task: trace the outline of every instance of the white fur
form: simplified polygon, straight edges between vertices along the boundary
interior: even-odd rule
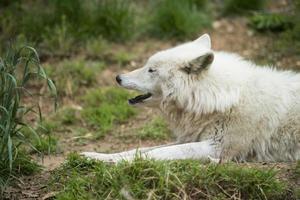
[[[81,154],[94,159],[115,163],[123,160],[132,161],[135,156],[140,156],[144,158],[147,158],[159,160],[163,160],[186,159],[208,159],[214,162],[219,162],[215,159],[219,154],[219,152],[216,152],[212,142],[214,141],[206,140],[207,141],[188,143],[184,144],[170,145],[154,147],[145,148],[137,149],[119,153],[109,154],[104,154],[92,152],[85,152]]]
[[[177,138],[177,143],[190,143],[178,149],[178,145],[171,147],[156,148],[147,153],[153,158],[168,159],[203,158],[209,156],[218,157],[224,160],[289,161],[300,159],[300,75],[290,71],[279,71],[273,68],[256,65],[235,54],[210,50],[210,37],[206,34],[196,40],[155,54],[150,58],[144,67],[120,76],[122,87],[152,93],[152,97],[140,103],[142,105],[147,105],[160,108]],[[198,73],[185,73],[182,69],[197,58],[211,53],[215,56],[212,63]],[[193,149],[198,148],[198,150],[188,151],[189,146]],[[149,73],[150,67],[155,72]],[[200,141],[214,141],[209,143]]]

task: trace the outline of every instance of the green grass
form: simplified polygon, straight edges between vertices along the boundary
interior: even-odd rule
[[[39,140],[33,140],[32,144],[36,149],[38,152],[43,154],[44,155],[48,155],[59,152],[58,151],[58,139],[55,137],[51,135],[44,135],[40,136]]]
[[[119,51],[114,52],[112,56],[112,60],[117,62],[119,66],[124,66],[134,59],[136,57],[133,54],[127,51],[123,50],[119,50]]]
[[[40,171],[41,170],[41,166],[34,161],[32,159],[26,152],[24,149],[19,149],[19,152],[17,156],[14,161],[12,171],[7,167],[7,163],[4,163],[0,162],[0,196],[1,196],[5,189],[7,185],[10,185],[12,181],[22,175],[31,175]]]
[[[245,15],[249,14],[254,11],[259,11],[264,9],[266,2],[266,0],[249,0],[245,1],[241,0],[225,0],[222,12],[225,15]]]
[[[32,44],[41,50],[42,55],[46,57],[53,56],[68,56],[86,51],[88,55],[95,57],[103,57],[105,44],[101,40],[114,43],[128,43],[128,41],[143,39],[147,37],[186,39],[196,37],[203,28],[209,27],[211,23],[211,12],[208,8],[209,1],[205,0],[180,0],[176,1],[168,0],[157,0],[149,2],[140,2],[132,0],[93,0],[89,1],[71,0],[66,0],[62,1],[58,0],[48,1],[18,1],[6,5],[5,9],[1,9],[0,22],[1,32],[0,41],[4,43],[11,40],[21,42],[22,45],[27,44]],[[6,47],[2,46],[0,50],[2,50]],[[125,62],[128,60],[125,55]],[[123,60],[124,56],[119,59]]]
[[[62,146],[59,145],[59,141],[64,133],[63,138],[68,134],[71,133],[72,137],[77,136],[82,136],[82,131],[89,132],[85,128],[84,124],[80,118],[80,111],[76,109],[69,107],[65,106],[57,110],[55,114],[48,116],[42,122],[37,124],[33,129],[40,137],[35,137],[30,134],[30,129],[26,128],[22,131],[24,135],[31,143],[33,148],[30,152],[45,155],[60,153],[63,151]]]
[[[287,56],[296,55],[300,53],[300,0],[293,0],[291,6],[292,10],[288,12],[284,12],[275,14],[260,13],[253,15],[250,19],[250,23],[251,27],[260,32],[265,34],[269,34],[270,37],[274,37],[274,42],[271,49],[281,56]],[[268,33],[272,32],[272,34]],[[271,59],[274,60],[274,58]]]
[[[150,20],[150,33],[156,37],[162,37],[169,38],[171,37],[179,39],[185,39],[189,38],[194,37],[199,34],[202,29],[210,26],[211,20],[206,10],[205,5],[195,4],[196,1],[176,0],[178,1],[168,0],[157,0],[152,3],[151,15]]]
[[[79,25],[82,25],[84,20],[89,20],[86,11],[89,11],[90,7],[84,7],[86,6],[82,1],[78,0],[66,0],[62,1],[58,0],[54,0],[50,1],[48,6],[52,7],[52,11],[55,15],[53,16],[57,22],[58,21],[61,20],[62,17],[66,17],[72,28],[74,28]]]
[[[31,40],[40,42],[44,39],[56,40],[54,36],[61,35],[61,31],[70,36],[64,39],[68,39],[71,37],[75,39],[85,39],[101,35],[106,38],[115,40],[118,38],[121,40],[131,36],[132,29],[134,22],[133,14],[128,1],[109,1],[105,0],[99,1],[92,1],[86,2],[78,0],[65,0],[63,1],[57,0],[50,1],[24,2],[13,4],[6,8],[3,17],[5,20],[3,25],[10,27],[12,28],[4,31],[6,35],[23,33]],[[18,11],[16,13],[12,11]],[[17,22],[16,19],[20,19]]]
[[[284,32],[280,35],[280,39],[276,44],[277,49],[278,49],[286,55],[294,54],[297,55],[300,53],[300,0],[295,0],[293,1],[294,7],[291,17],[293,25],[291,28]]]
[[[87,41],[93,38],[97,38],[101,36],[110,41],[125,42],[134,36],[135,28],[135,20],[134,11],[131,7],[131,0],[117,1],[119,0],[93,0],[89,1],[71,0],[52,0],[50,1],[18,1],[8,4],[5,9],[1,9],[0,24],[1,30],[1,34],[0,38],[1,42],[5,42],[9,40],[15,39],[20,35],[24,35],[29,42],[33,42],[46,51],[57,54],[78,52],[79,46],[84,46]]]
[[[67,106],[61,107],[55,114],[55,115],[50,116],[46,119],[42,125],[46,128],[42,129],[41,130],[45,132],[46,133],[50,133],[54,131],[62,129],[64,130],[64,127],[72,125],[77,125],[75,124],[80,123],[80,109],[76,109],[72,107]]]
[[[296,184],[299,184],[297,185],[296,185],[293,192],[294,192],[296,199],[300,199],[300,186],[299,182],[300,178],[300,160],[298,160],[296,164],[296,166],[293,172],[292,176],[295,181],[296,179]]]
[[[100,35],[112,41],[122,42],[126,42],[128,39],[132,38],[134,32],[135,26],[135,19],[133,9],[131,8],[130,1],[126,0],[122,1],[116,0],[103,0],[98,2],[94,11],[95,25],[96,32],[98,31]]]
[[[98,132],[97,137],[100,137],[112,129],[115,123],[121,123],[127,121],[128,119],[136,114],[136,110],[131,106],[129,106],[127,101],[132,95],[123,89],[110,87],[108,88],[96,89],[92,89],[88,91],[86,95],[82,99],[84,104],[84,108],[82,112],[82,117],[85,121],[89,125],[94,127]]]
[[[61,139],[70,138],[76,143],[81,143],[87,142],[88,139],[94,139],[93,135],[96,135],[94,127],[91,127],[83,116],[81,107],[66,106],[65,107],[60,107],[54,115],[50,115],[43,121],[42,126],[37,126],[36,131],[42,136],[40,139],[41,141],[39,142],[32,138],[33,144],[38,151],[44,154],[49,154],[60,153],[64,151],[64,146],[61,146],[59,142]]]
[[[297,162],[294,173],[296,179],[300,179],[300,160],[298,161]]]
[[[67,17],[63,16],[61,22],[50,28],[50,27],[46,28],[46,30],[41,39],[43,41],[42,42],[41,46],[45,46],[47,47],[47,51],[53,52],[53,54],[57,55],[61,54],[62,55],[67,54],[67,56],[71,52],[79,52],[75,50],[78,48],[74,48],[75,44],[75,38],[72,34],[72,30],[71,32],[70,27],[67,23],[66,18]]]
[[[88,40],[85,47],[85,51],[83,53],[87,55],[90,58],[94,59],[98,59],[106,62],[107,63],[116,63],[117,65],[122,67],[130,63],[130,61],[135,60],[138,56],[137,57],[136,52],[134,53],[127,50],[129,49],[120,48],[119,44],[114,44],[110,43],[102,37],[98,37],[100,38],[92,39]]]
[[[48,120],[44,120],[43,122],[38,125],[35,129],[35,131],[39,134],[39,138],[34,137],[30,138],[32,141],[32,145],[33,145],[35,149],[34,149],[33,153],[39,153],[49,155],[53,153],[56,153],[58,149],[57,147],[58,143],[58,139],[54,135],[55,130],[57,130],[59,126],[59,123],[55,121]]]
[[[274,42],[270,44],[271,52],[269,52],[267,56],[258,55],[263,57],[263,59],[271,63],[283,57],[296,57],[300,52],[300,0],[292,0],[290,6],[290,10],[277,13],[268,13],[268,11],[254,13],[253,15],[249,17],[249,25],[258,32],[265,34],[269,37],[273,38]]]
[[[281,181],[276,178],[276,171],[272,169],[258,169],[245,166],[240,166],[236,164],[228,164],[218,165],[210,164],[206,165],[194,160],[170,161],[156,161],[137,158],[131,163],[124,161],[116,165],[112,165],[85,159],[75,154],[70,154],[66,163],[54,173],[52,183],[52,189],[60,191],[56,197],[58,200],[75,199],[176,199],[229,199],[234,197],[238,199],[282,199],[286,198],[287,192],[287,184]]]
[[[77,112],[76,110],[72,108],[67,107],[63,109],[62,108],[61,114],[59,118],[60,122],[64,125],[70,125],[74,124],[78,121]]]
[[[30,147],[32,146],[23,133],[24,128],[29,129],[29,134],[33,137],[39,139],[38,133],[32,128],[30,123],[25,120],[27,115],[30,114],[38,120],[42,120],[42,115],[39,104],[36,98],[38,98],[28,86],[31,81],[39,81],[42,83],[47,84],[50,91],[56,99],[56,89],[54,84],[48,77],[39,62],[39,58],[36,51],[31,47],[26,47],[19,49],[9,49],[6,55],[0,59],[0,138],[0,178],[4,177],[8,177],[10,171],[14,175],[16,170],[21,173],[28,173],[19,169],[23,161],[25,166],[32,160],[23,152],[25,146]],[[33,102],[32,105],[24,104],[22,100],[26,96],[28,96],[28,101]]]
[[[106,55],[110,53],[111,48],[108,41],[101,36],[100,36],[96,38],[92,38],[88,40],[87,41],[85,45],[84,51],[85,51],[84,53],[91,57],[100,58],[102,59],[105,58]]]
[[[3,18],[7,20],[7,24],[3,27],[8,26],[12,29],[4,30],[3,35],[7,37],[4,39],[10,38],[19,34],[24,34],[27,39],[34,42],[38,43],[42,41],[42,35],[46,32],[48,28],[52,27],[53,24],[54,26],[55,16],[51,14],[53,14],[53,8],[52,4],[47,6],[44,2],[39,1],[23,3],[21,1],[5,9],[3,14]]]
[[[286,56],[287,55],[290,54],[294,54],[298,55],[300,52],[300,22],[296,24],[295,24],[294,28],[283,33],[282,32],[281,38],[277,44],[277,48],[281,49],[281,51],[285,51]]]
[[[28,137],[32,142],[37,151],[46,154],[56,153],[60,149],[58,145],[58,141],[60,137],[60,133],[66,134],[66,132],[82,142],[86,141],[88,139],[97,139],[102,137],[114,128],[115,128],[117,124],[128,122],[127,121],[138,112],[131,106],[129,106],[127,100],[134,95],[120,88],[106,87],[103,88],[87,90],[86,94],[77,98],[81,102],[82,108],[75,108],[66,106],[59,109],[54,116],[48,116],[41,125],[44,128],[37,127],[33,129],[42,136],[37,140],[33,137]]]
[[[285,15],[281,14],[267,14],[259,13],[261,14],[256,14],[251,17],[250,19],[250,23],[251,27],[258,31],[274,31],[272,32],[284,31],[292,27],[292,22],[291,18]]]
[[[88,61],[79,59],[77,60],[65,60],[57,64],[49,64],[45,66],[46,69],[50,76],[52,76],[55,83],[57,87],[58,95],[64,95],[71,96],[77,93],[80,87],[90,87],[94,85],[97,81],[97,74],[99,74],[104,67],[104,62]]]
[[[156,117],[158,118],[155,118],[151,121],[148,123],[137,132],[137,137],[138,137],[143,140],[162,140],[170,138],[171,135],[166,123],[165,122],[161,117]]]

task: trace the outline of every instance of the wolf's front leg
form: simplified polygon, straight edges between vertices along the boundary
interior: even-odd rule
[[[213,158],[219,158],[220,154],[212,140],[205,140],[205,141],[189,143],[172,145],[157,147],[144,148],[136,150],[114,154],[101,154],[90,152],[82,153],[86,156],[90,158],[101,160],[109,162],[117,162],[121,160],[125,160],[129,161],[133,160],[136,154],[141,156],[144,158],[149,158],[157,160],[166,160],[189,159],[207,159],[216,160]]]
[[[205,140],[205,141],[189,143],[168,146],[152,150],[142,154],[143,157],[152,158],[152,159],[161,160],[169,160],[188,159],[198,159],[196,160],[210,159],[213,161],[218,159],[220,155],[220,153],[216,147],[216,146],[212,140]]]
[[[118,153],[114,153],[108,154],[104,153],[88,152],[82,152],[81,155],[88,157],[88,158],[100,160],[106,162],[117,162],[121,160],[131,160],[133,159],[135,155],[139,155],[141,154],[155,149],[173,145],[179,143],[170,143],[172,144],[168,144],[150,147],[144,147],[131,150]]]

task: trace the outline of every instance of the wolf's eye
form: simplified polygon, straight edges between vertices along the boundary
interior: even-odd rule
[[[156,70],[150,68],[148,71],[150,73],[152,73],[156,71]]]

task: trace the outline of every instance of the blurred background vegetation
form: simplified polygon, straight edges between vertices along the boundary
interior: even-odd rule
[[[300,70],[300,0],[150,0],[0,0],[0,7],[0,117],[0,195],[10,178],[15,178],[22,174],[28,175],[40,170],[40,166],[36,162],[36,155],[63,155],[73,151],[92,150],[104,152],[119,151],[138,145],[155,145],[172,141],[171,135],[164,120],[156,113],[145,109],[140,111],[127,105],[127,99],[136,94],[114,87],[114,75],[123,70],[130,70],[142,66],[148,56],[157,51],[185,41],[193,40],[205,32],[213,33],[218,32],[217,38],[213,39],[213,44],[224,43],[226,47],[237,46],[236,51],[260,64],[278,64],[282,66],[288,63],[288,68]],[[254,43],[246,44],[249,35],[263,41],[256,48]],[[51,113],[54,96],[57,96],[58,108],[56,113]],[[27,53],[17,53],[26,45],[34,47],[39,52],[29,48]],[[41,102],[41,96],[55,90],[55,95],[47,96]],[[248,36],[243,38],[234,38],[239,31]],[[31,72],[36,73],[41,78],[26,76]],[[38,113],[44,112],[43,120]],[[100,146],[93,143],[96,139]],[[47,86],[44,80],[51,82]],[[248,55],[248,50],[255,52]],[[33,108],[31,102],[37,103]],[[72,193],[78,189],[74,186]],[[29,71],[33,67],[37,71]],[[291,60],[282,62],[286,58]],[[32,95],[25,95],[30,91]]]
[[[88,1],[72,0],[42,0],[44,1],[32,0],[25,1],[17,0],[1,0],[0,30],[1,34],[0,39],[2,52],[5,48],[5,44],[12,41],[20,45],[25,43],[30,44],[38,48],[40,53],[47,55],[50,54],[65,54],[78,53],[83,50],[94,48],[99,48],[103,45],[104,41],[123,43],[135,40],[142,40],[149,37],[186,40],[195,38],[203,29],[211,26],[213,20],[225,16],[235,16],[242,15],[247,17],[252,28],[260,32],[270,32],[275,33],[282,39],[282,43],[289,45],[293,44],[292,49],[299,52],[299,6],[299,0],[290,0],[286,2],[290,5],[271,13],[267,9],[273,1],[263,0],[252,0],[248,1],[228,0],[221,1],[219,0],[212,1],[204,0],[157,0],[149,1],[127,0],[92,0]]]

